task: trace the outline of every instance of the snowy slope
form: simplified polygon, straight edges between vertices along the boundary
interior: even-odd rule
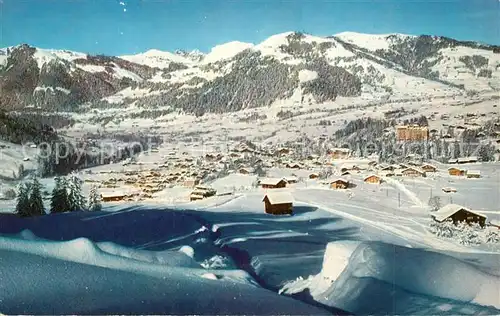
[[[159,50],[155,49],[152,49],[142,53],[134,55],[128,55],[120,56],[120,58],[132,62],[156,68],[167,68],[172,62],[190,65],[193,61],[183,56],[177,54]]]
[[[212,63],[226,59],[232,58],[237,54],[246,49],[252,48],[254,45],[250,43],[246,43],[237,41],[232,41],[234,42],[229,42],[224,44],[213,47],[209,54],[206,55],[202,62],[205,63]]]
[[[468,47],[460,47],[445,48],[440,51],[441,55],[436,64],[431,68],[435,71],[439,72],[440,78],[456,84],[462,84],[468,89],[479,91],[495,89],[500,90],[500,55],[492,52]],[[472,69],[462,61],[464,56],[480,56],[486,58],[487,62],[485,65]],[[482,77],[480,71],[487,72],[491,72],[491,77]],[[429,61],[434,61],[434,58]]]
[[[36,53],[35,51],[34,57],[37,62],[38,68],[41,70],[44,64],[54,60],[71,61],[82,58],[86,58],[87,54],[76,52],[64,50],[60,50],[46,49],[36,48]]]
[[[372,51],[379,50],[377,49],[385,50],[389,49],[391,40],[390,37],[397,37],[401,38],[410,37],[410,35],[400,34],[396,33],[390,34],[368,34],[353,32],[344,32],[333,35],[339,38],[346,42],[365,48]]]

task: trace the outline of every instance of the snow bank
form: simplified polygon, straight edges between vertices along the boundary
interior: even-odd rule
[[[321,303],[338,307],[357,314],[388,313],[406,314],[416,312],[434,314],[446,303],[453,307],[447,310],[452,314],[462,313],[456,309],[466,307],[476,311],[490,309],[482,306],[500,307],[498,296],[500,289],[500,278],[483,272],[474,266],[447,255],[423,250],[398,246],[377,242],[364,242],[357,244],[353,242],[338,242],[327,245],[322,270],[319,274],[306,280],[299,279],[284,286],[280,291],[289,294],[298,293],[308,289],[313,297]],[[397,296],[398,304],[390,303],[389,299],[394,301]],[[413,307],[402,303],[412,301]]]
[[[39,239],[27,230],[14,237],[0,237],[0,293],[1,311],[6,314],[206,314],[214,315],[219,314],[302,314],[327,314],[325,310],[285,297],[259,287],[247,273],[241,270],[207,270],[196,264],[190,257],[179,251],[167,251],[157,252],[137,250],[116,245],[112,243],[95,243],[84,237],[65,242],[48,241]]]
[[[135,249],[121,246],[111,242],[105,242],[95,243],[86,238],[78,238],[73,240],[62,242],[57,242],[41,239],[37,237],[29,231],[25,230],[19,234],[12,237],[0,237],[0,249],[18,251],[75,262],[118,269],[126,269],[127,263],[131,268],[133,263],[152,263],[175,267],[188,267],[193,268],[200,267],[187,252],[163,251],[159,252]]]

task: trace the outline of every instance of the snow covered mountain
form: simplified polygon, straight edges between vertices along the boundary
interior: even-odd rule
[[[472,42],[461,42],[449,38],[432,36],[414,36],[398,34],[374,35],[347,32],[328,37],[319,37],[300,33],[288,32],[275,35],[256,45],[236,41],[216,46],[207,55],[198,51],[188,52],[178,51],[174,53],[152,50],[140,54],[116,57],[94,56],[68,51],[48,50],[22,45],[0,50],[0,107],[6,109],[38,108],[48,110],[80,111],[84,109],[139,108],[153,110],[156,116],[176,111],[200,115],[207,113],[223,113],[271,105],[277,102],[287,101],[304,106],[334,101],[339,97],[358,98],[372,100],[417,99],[499,91],[500,87],[500,48]]]

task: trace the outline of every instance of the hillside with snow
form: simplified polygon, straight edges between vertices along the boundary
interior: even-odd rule
[[[402,100],[421,100],[425,98],[450,98],[470,95],[499,93],[500,57],[497,47],[433,36],[412,36],[400,34],[375,35],[346,32],[328,37],[321,37],[300,33],[288,32],[272,36],[260,43],[246,43],[235,41],[216,46],[208,53],[176,51],[172,53],[153,49],[140,54],[115,57],[109,56],[93,56],[76,52],[35,48],[25,44],[0,50],[0,75],[2,87],[2,108],[9,109],[37,108],[41,110],[77,112],[82,109],[96,109],[106,116],[106,111],[119,107],[126,110],[124,117],[147,117],[157,112],[164,116],[177,110],[187,114],[225,113],[280,104],[297,104],[303,107],[334,103],[343,98],[351,98],[356,101],[395,102]],[[21,72],[31,79],[15,84]],[[141,93],[125,92],[138,89]]]

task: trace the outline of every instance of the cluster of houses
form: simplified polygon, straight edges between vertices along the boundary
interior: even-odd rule
[[[212,152],[195,156],[186,152],[172,151],[152,163],[129,161],[123,163],[123,170],[105,170],[98,172],[107,176],[101,181],[95,180],[94,174],[84,181],[96,183],[101,189],[102,200],[106,202],[128,200],[140,201],[153,198],[154,194],[168,187],[181,186],[192,190],[187,198],[191,201],[201,200],[217,195],[217,191],[209,187],[203,180],[211,174],[215,175],[224,169],[229,173],[235,173],[250,175],[258,173],[253,166],[259,165],[265,168],[277,167],[293,169],[310,170],[307,177],[311,180],[323,178],[319,183],[324,184],[334,190],[355,188],[356,184],[351,179],[352,174],[364,174],[362,181],[369,184],[381,184],[386,177],[426,177],[428,173],[433,173],[437,171],[437,167],[431,164],[415,161],[397,164],[379,164],[377,160],[368,160],[362,163],[349,163],[351,152],[346,148],[332,148],[325,157],[310,155],[303,159],[292,160],[292,151],[287,148],[280,148],[272,150],[253,149],[244,144],[240,144],[228,153]],[[260,178],[257,183],[266,192],[263,198],[266,213],[275,214],[293,214],[293,197],[284,190],[272,190],[284,188],[299,181],[295,175],[277,178]],[[480,177],[480,173],[473,170],[465,170],[456,165],[447,170],[451,176],[466,176],[470,178]],[[318,170],[324,167],[336,168],[335,176],[324,177]],[[466,159],[459,159],[449,163],[458,164],[476,162],[478,158],[470,157]],[[454,188],[442,188],[445,193],[456,192]],[[347,162],[336,166],[335,160],[343,160]]]
[[[200,184],[201,179],[212,173],[218,172],[222,168],[211,160],[205,160],[203,164],[199,165],[194,158],[186,153],[178,155],[175,153],[170,153],[159,162],[155,163],[133,162],[125,162],[123,165],[123,170],[103,170],[98,173],[103,176],[103,180],[97,180],[95,173],[85,178],[85,182],[95,184],[100,189],[102,201],[106,202],[126,200],[142,201],[153,198],[154,194],[163,190],[168,186],[182,186],[192,188]]]

